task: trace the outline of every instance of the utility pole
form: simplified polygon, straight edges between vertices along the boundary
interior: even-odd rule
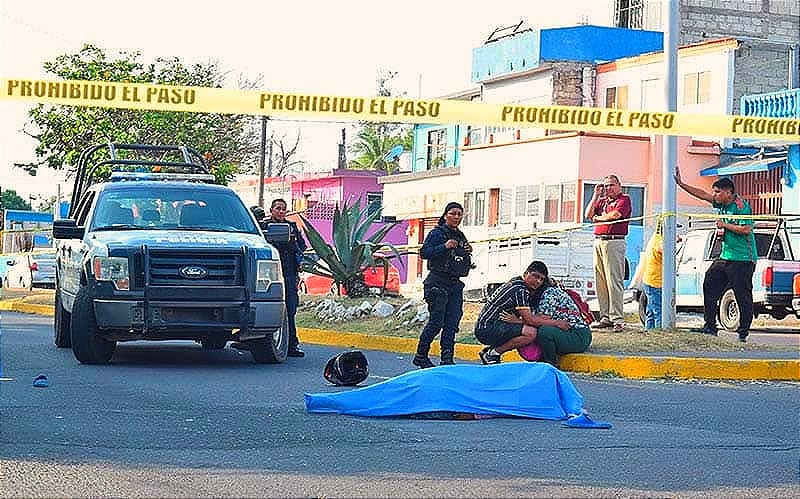
[[[675,287],[676,265],[675,261],[676,247],[676,185],[674,177],[677,157],[677,136],[663,136],[662,189],[663,256],[662,265],[662,327],[666,329],[674,328],[676,316],[675,309]],[[669,0],[664,3],[667,25],[664,33],[665,87],[666,104],[668,112],[677,112],[677,41],[679,34],[678,26],[679,8],[678,0]]]
[[[342,138],[341,142],[338,146],[338,168],[343,169],[347,169],[347,163],[345,150],[346,136],[346,128],[341,129]]]
[[[266,140],[267,122],[269,118],[266,116],[262,116],[261,121],[261,140],[260,147],[259,170],[259,184],[258,205],[263,208],[264,206],[264,191],[265,169],[265,152]]]
[[[273,176],[273,154],[274,136],[274,132],[273,132],[270,137],[269,149],[268,164],[268,176],[271,177]]]

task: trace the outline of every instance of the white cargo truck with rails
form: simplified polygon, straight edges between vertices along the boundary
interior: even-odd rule
[[[575,289],[585,301],[596,297],[593,263],[593,248],[594,238],[591,228],[575,227],[557,231],[541,231],[541,233],[513,233],[494,237],[486,242],[478,242],[474,244],[473,262],[476,266],[465,280],[465,294],[467,298],[479,300],[488,298],[495,289],[515,276],[520,275],[533,260],[541,260],[547,265],[550,275],[567,288]]]

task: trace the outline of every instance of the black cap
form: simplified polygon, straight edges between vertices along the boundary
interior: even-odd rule
[[[257,220],[261,220],[265,218],[266,216],[265,212],[263,208],[257,205],[255,205],[250,207],[250,209],[253,214]]]

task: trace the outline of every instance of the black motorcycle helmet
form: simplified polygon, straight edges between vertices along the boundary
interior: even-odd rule
[[[322,376],[329,382],[335,385],[344,386],[355,386],[367,379],[369,372],[367,359],[361,351],[349,351],[337,355],[330,359],[326,365]]]

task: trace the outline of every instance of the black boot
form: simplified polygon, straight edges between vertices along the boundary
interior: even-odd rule
[[[427,355],[423,356],[416,354],[411,362],[415,365],[423,369],[432,367],[436,366],[432,362]]]
[[[451,348],[443,348],[441,352],[440,361],[440,365],[453,365],[455,364],[453,359],[454,355],[454,350]]]
[[[430,347],[430,343],[423,341],[421,338],[418,344],[416,353],[412,361],[413,365],[417,366],[421,368],[427,368],[434,367],[434,365],[429,358],[428,354]]]

